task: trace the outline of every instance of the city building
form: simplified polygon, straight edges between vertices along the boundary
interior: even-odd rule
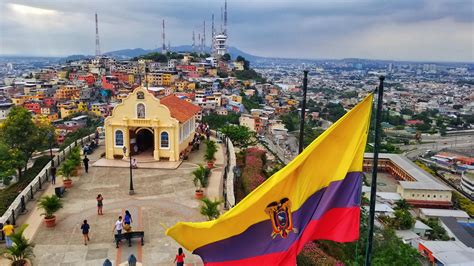
[[[451,199],[452,195],[452,189],[434,180],[434,178],[404,156],[397,154],[387,154],[383,153],[379,154],[378,169],[380,171],[388,172],[390,174],[398,180],[397,191],[403,199],[407,200],[411,204],[417,207],[446,208],[450,208],[452,205]],[[368,171],[372,168],[373,154],[367,152],[364,157],[364,171]]]
[[[155,97],[143,87],[138,87],[132,93],[113,109],[111,116],[107,117],[105,121],[106,157],[108,159],[122,158],[124,156],[140,154],[151,157],[155,160],[161,160],[178,161],[181,152],[185,150],[194,137],[195,127],[195,115],[200,111],[199,107],[172,95],[159,99]],[[127,147],[124,155],[123,147]]]

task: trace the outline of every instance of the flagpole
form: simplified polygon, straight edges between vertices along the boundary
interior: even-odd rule
[[[301,153],[303,151],[304,147],[304,134],[305,114],[306,105],[307,85],[307,80],[308,70],[304,70],[303,87],[303,96],[301,109],[300,126],[299,146],[299,153]]]
[[[367,245],[365,257],[365,265],[367,266],[371,265],[372,251],[373,233],[374,229],[375,209],[376,196],[377,178],[378,159],[380,144],[381,122],[382,118],[383,98],[383,83],[385,78],[383,75],[379,77],[380,83],[378,88],[377,107],[376,113],[375,136],[375,141],[373,157],[372,172],[370,205],[369,218],[369,223]]]

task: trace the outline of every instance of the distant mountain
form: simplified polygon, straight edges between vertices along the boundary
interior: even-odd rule
[[[131,59],[131,58],[143,55],[154,52],[161,52],[161,49],[150,49],[137,48],[133,49],[126,49],[108,52],[103,54],[112,57],[119,59]],[[228,52],[234,60],[238,55],[245,57],[248,61],[253,61],[259,58],[259,57],[244,52],[234,47],[229,47]],[[171,51],[176,52],[192,52],[193,50],[192,45],[183,45],[171,47]],[[210,53],[211,51],[210,47],[206,47],[205,50],[206,53]]]
[[[75,61],[83,60],[88,59],[93,57],[94,56],[86,55],[71,55],[60,59],[60,62]]]

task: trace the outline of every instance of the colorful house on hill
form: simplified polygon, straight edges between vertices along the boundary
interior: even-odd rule
[[[179,161],[180,153],[188,147],[194,136],[195,127],[195,114],[201,111],[199,107],[172,95],[159,99],[155,97],[143,87],[138,87],[126,98],[114,108],[112,115],[105,119],[106,159],[122,158],[124,156],[142,154],[142,156],[149,156],[156,160],[160,160]],[[124,155],[124,146],[126,149]]]

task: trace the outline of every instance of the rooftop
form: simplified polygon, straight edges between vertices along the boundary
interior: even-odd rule
[[[169,95],[160,99],[160,103],[166,106],[167,106],[170,111],[172,117],[176,119],[180,122],[183,123],[187,121],[200,111],[200,107],[181,99],[173,95]]]
[[[469,218],[469,216],[465,211],[459,210],[440,209],[436,209],[420,208],[420,213],[428,216],[443,217],[467,218]]]
[[[379,153],[379,159],[387,159],[391,161],[407,172],[411,176],[419,182],[405,181],[401,181],[399,182],[402,187],[408,189],[417,189],[432,190],[451,191],[452,189],[443,184],[439,183],[429,174],[412,162],[407,158],[401,155],[397,154]],[[365,153],[363,158],[373,158],[373,153]]]
[[[474,248],[474,232],[473,230],[469,230],[464,226],[457,221],[456,218],[452,217],[440,217],[441,221],[445,224],[458,240],[462,242],[465,245],[469,247]]]

